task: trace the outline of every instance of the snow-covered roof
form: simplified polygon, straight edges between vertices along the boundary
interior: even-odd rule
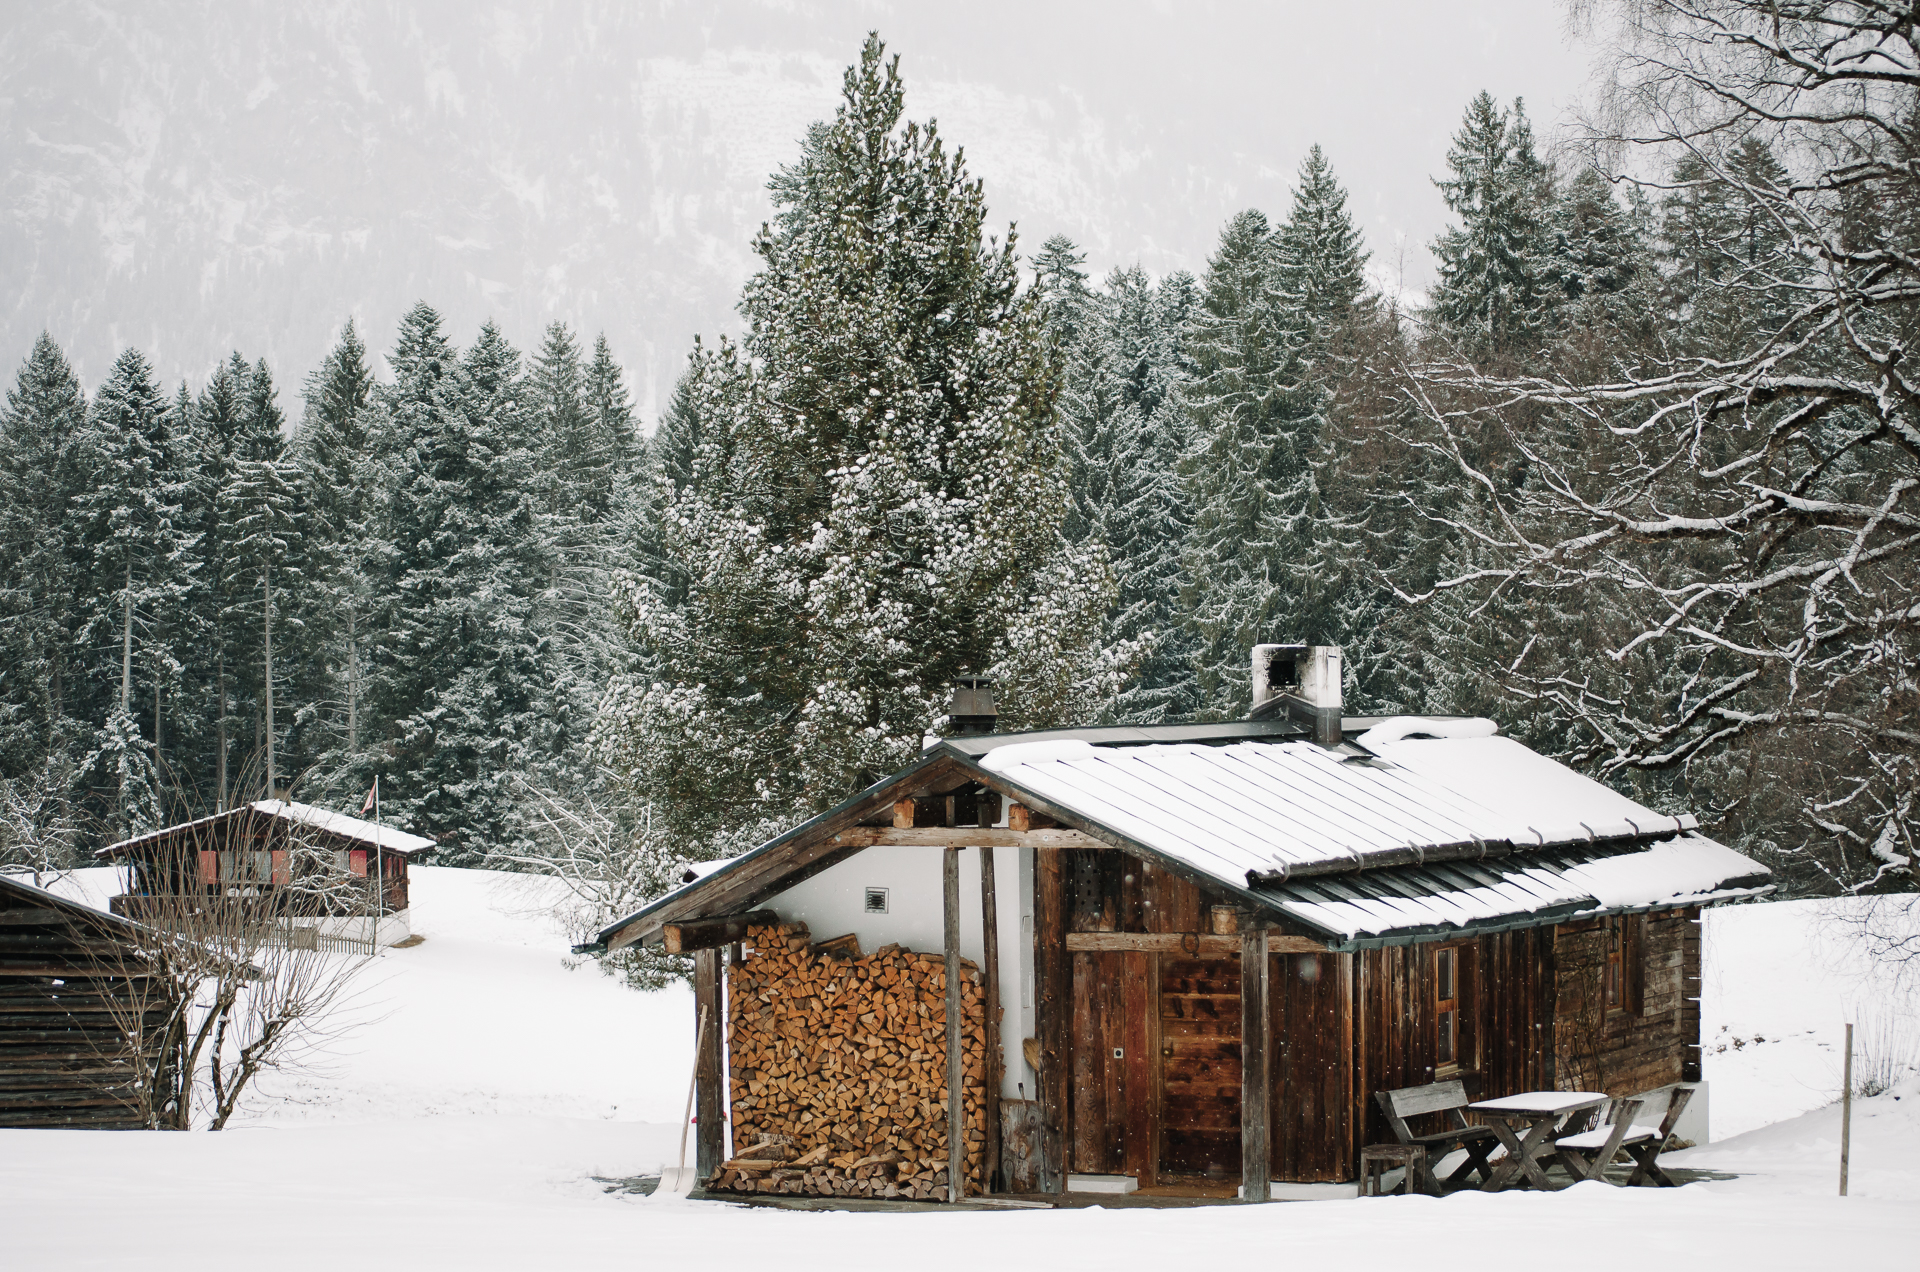
[[[1694,828],[1694,819],[1662,816],[1506,737],[1404,740],[1382,747],[1377,759],[1303,742],[1097,747],[1080,741],[1046,741],[999,748],[981,757],[980,765],[1052,803],[1223,879],[1287,875],[1303,868],[1366,868],[1369,857],[1403,857],[1409,851],[1489,843],[1539,846],[1677,833]]]
[[[344,838],[377,846],[390,853],[408,856],[436,847],[434,840],[305,803],[281,800],[260,800],[245,806],[118,842],[99,850],[95,855],[101,857],[115,856],[181,832],[187,832],[234,816],[247,810],[312,828]]]
[[[949,739],[910,767],[750,852],[685,873],[683,886],[603,930],[600,942],[654,930],[672,914],[701,915],[709,905],[777,894],[784,872],[781,853],[803,854],[817,837],[837,833],[926,782],[929,766],[958,764],[976,775],[1040,811],[1218,882],[1244,902],[1266,902],[1343,949],[1442,937],[1450,933],[1556,922],[1566,918],[1703,904],[1759,895],[1772,887],[1766,867],[1697,833],[1696,818],[1660,814],[1492,730],[1490,721],[1416,721],[1396,718],[1361,744],[1326,747],[1272,731],[1261,741],[1244,731],[1143,740],[1137,730],[1077,730],[1012,739]],[[795,870],[813,858],[796,854]]]
[[[1574,845],[1518,852],[1483,860],[1468,859],[1299,878],[1261,889],[1287,913],[1358,947],[1470,931],[1488,931],[1599,914],[1699,905],[1757,895],[1772,887],[1767,871],[1749,859],[1697,834],[1685,834],[1621,853],[1601,847]]]

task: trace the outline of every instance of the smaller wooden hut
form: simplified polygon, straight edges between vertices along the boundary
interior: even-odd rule
[[[129,976],[138,965],[139,925],[68,900],[11,876],[0,875],[0,1128],[73,1127],[128,1129],[146,1125],[137,1069],[124,1053],[123,1029],[153,996],[141,994]],[[154,1025],[167,1014],[157,999],[153,999]]]
[[[285,917],[294,930],[312,932],[317,939],[396,944],[410,937],[409,863],[435,848],[433,840],[311,805],[278,799],[264,800],[109,845],[95,855],[126,870],[125,890],[110,900],[114,914],[157,923],[170,906],[198,896],[251,897]]]

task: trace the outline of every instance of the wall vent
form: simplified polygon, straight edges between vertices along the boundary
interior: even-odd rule
[[[865,891],[864,911],[868,913],[887,913],[889,909],[889,889],[881,887],[867,887]]]

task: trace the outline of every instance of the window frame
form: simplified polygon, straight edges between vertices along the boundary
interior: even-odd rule
[[[1475,956],[1477,945],[1472,941],[1455,941],[1435,944],[1430,955],[1428,987],[1435,1079],[1444,1079],[1479,1070],[1479,1032],[1473,1019]],[[1444,1021],[1449,1014],[1452,1018],[1452,1059],[1442,1057]],[[1443,965],[1450,965],[1451,997],[1442,997]]]
[[[1645,968],[1644,915],[1608,915],[1602,922],[1602,949],[1601,958],[1602,998],[1607,1014],[1637,1017],[1644,1016]]]

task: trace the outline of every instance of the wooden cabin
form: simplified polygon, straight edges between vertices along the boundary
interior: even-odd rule
[[[0,1128],[50,1127],[137,1128],[146,1125],[145,1107],[137,1087],[137,1067],[128,1062],[122,1031],[149,1012],[149,997],[136,989],[129,976],[139,965],[139,926],[68,900],[16,878],[0,874]],[[155,1015],[140,1022],[157,1025],[166,1012],[153,1005]]]
[[[430,839],[311,805],[278,799],[264,800],[109,845],[96,853],[97,858],[125,869],[125,891],[111,898],[113,913],[157,923],[170,905],[201,895],[256,898],[285,916],[291,928],[324,939],[393,945],[410,936],[409,863],[435,847]]]
[[[1694,818],[1660,815],[1500,735],[1489,721],[1348,718],[1298,670],[1263,669],[1256,653],[1256,715],[1238,723],[947,737],[905,769],[753,851],[689,873],[685,886],[607,928],[586,951],[641,944],[694,954],[700,1040],[699,1171],[710,1189],[941,1198],[950,1175],[964,1171],[969,1192],[1197,1186],[1264,1199],[1271,1181],[1351,1181],[1361,1146],[1392,1140],[1374,1093],[1458,1077],[1475,1099],[1550,1088],[1638,1094],[1699,1077],[1700,907],[1768,891],[1767,869],[1699,834]],[[1331,656],[1336,687],[1338,651],[1292,649],[1298,665]]]

